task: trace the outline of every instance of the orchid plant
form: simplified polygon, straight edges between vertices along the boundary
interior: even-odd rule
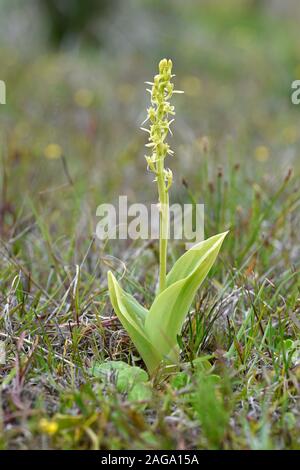
[[[167,274],[167,248],[169,233],[169,190],[172,184],[173,176],[171,170],[165,167],[165,160],[168,155],[174,154],[166,140],[175,115],[175,107],[169,103],[173,93],[183,93],[174,89],[171,60],[164,59],[159,62],[159,72],[154,78],[153,82],[146,82],[151,88],[147,89],[151,96],[151,104],[147,111],[147,117],[143,124],[149,122],[149,128],[141,128],[149,134],[149,140],[146,146],[151,150],[151,154],[145,156],[149,170],[154,173],[158,188],[159,208],[159,289],[150,310],[139,304],[133,296],[123,290],[112,272],[108,271],[108,284],[111,303],[121,323],[128,333],[135,346],[145,363],[151,377],[162,367],[170,366],[178,364],[180,351],[177,339],[181,332],[183,324],[199,287],[206,277],[215,261],[227,232],[216,235],[195,245],[179,258]]]

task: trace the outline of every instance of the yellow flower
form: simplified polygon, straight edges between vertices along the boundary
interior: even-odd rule
[[[58,430],[58,424],[54,421],[48,420],[44,418],[40,420],[39,425],[41,432],[51,435],[51,436],[55,434]]]
[[[57,159],[61,157],[62,155],[62,148],[57,144],[50,144],[45,148],[44,153],[45,157],[49,159]]]
[[[264,162],[268,160],[270,155],[270,153],[268,147],[261,145],[263,146],[260,146],[256,147],[255,152],[255,156],[256,160],[260,162]]]
[[[83,88],[81,88],[76,91],[74,95],[74,100],[76,104],[80,107],[84,108],[88,108],[92,103],[94,98],[93,93],[91,90]]]

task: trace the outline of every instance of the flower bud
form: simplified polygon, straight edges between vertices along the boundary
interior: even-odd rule
[[[159,63],[159,73],[162,74],[163,74],[168,65],[168,63],[167,59],[163,58],[165,59],[162,59]]]

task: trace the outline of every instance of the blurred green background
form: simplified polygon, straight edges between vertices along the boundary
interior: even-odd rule
[[[110,1],[0,0],[0,78],[7,83],[7,104],[0,107],[1,143],[3,157],[2,172],[6,180],[2,203],[9,201],[10,212],[2,217],[21,216],[27,198],[40,201],[51,213],[52,221],[63,220],[69,225],[71,213],[70,202],[75,197],[70,182],[76,187],[78,209],[84,208],[94,217],[97,205],[104,201],[111,202],[120,194],[127,194],[130,200],[148,201],[156,198],[151,178],[145,171],[144,151],[145,135],[139,130],[149,100],[143,81],[151,80],[161,57],[172,57],[176,77],[176,87],[186,92],[173,98],[178,113],[171,144],[176,156],[167,162],[175,173],[174,199],[182,191],[181,179],[185,178],[197,194],[199,184],[198,171],[208,158],[212,163],[208,179],[213,182],[219,167],[234,162],[241,166],[245,175],[255,181],[260,178],[272,187],[275,178],[282,178],[290,166],[297,167],[300,137],[299,107],[290,104],[291,82],[300,77],[299,6],[297,1],[185,0],[144,0]],[[210,149],[209,156],[205,151],[208,144]]]

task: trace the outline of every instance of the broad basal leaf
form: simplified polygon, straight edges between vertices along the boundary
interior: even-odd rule
[[[216,244],[220,243],[220,247],[228,231],[220,234],[213,236],[208,239],[201,242],[195,245],[179,258],[175,263],[172,268],[169,272],[166,279],[166,287],[168,287],[175,282],[183,279],[194,271],[197,267],[201,261],[202,256],[203,256]]]
[[[105,382],[110,382],[113,377],[118,391],[123,393],[132,390],[136,384],[146,383],[149,379],[146,371],[136,366],[131,366],[126,363],[122,361],[108,361],[100,363],[96,361],[91,368],[91,372],[93,376],[98,377]]]
[[[145,363],[150,373],[155,371],[163,358],[158,351],[149,340],[146,335],[144,329],[145,316],[148,315],[148,311],[143,307],[129,294],[124,291],[119,285],[111,270],[108,273],[108,283],[110,299],[116,314],[129,335]]]
[[[177,358],[177,337],[181,332],[182,326],[197,290],[207,275],[213,264],[217,256],[227,232],[215,236],[194,246],[177,261],[168,276],[167,281],[168,286],[155,300],[149,312],[146,317],[145,326],[145,331],[150,341],[154,343],[162,356],[167,362],[176,362]]]

